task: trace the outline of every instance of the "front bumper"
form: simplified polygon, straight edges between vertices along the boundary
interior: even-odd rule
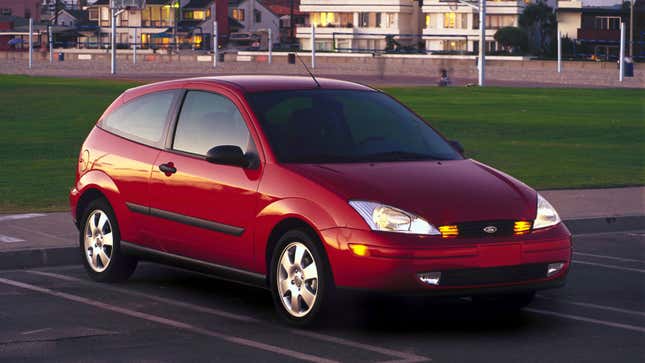
[[[334,228],[321,231],[336,286],[340,288],[435,295],[467,296],[482,293],[508,292],[522,290],[536,290],[563,286],[570,266],[571,254],[571,235],[561,222],[555,226],[520,236],[473,239],[445,239],[438,236],[423,236],[376,232],[344,228]],[[439,285],[430,285],[419,281],[418,274],[424,272],[441,272],[445,283],[440,281]],[[349,244],[362,244],[368,246],[368,255],[358,257],[349,248]],[[565,264],[559,272],[547,277],[546,265],[560,262]]]

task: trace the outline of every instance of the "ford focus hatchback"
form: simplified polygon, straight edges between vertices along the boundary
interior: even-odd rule
[[[366,86],[336,80],[295,77],[238,76],[178,80],[147,85],[126,91],[106,110],[85,141],[80,153],[75,184],[70,196],[72,214],[80,231],[80,249],[89,277],[100,282],[124,280],[132,274],[139,259],[155,260],[213,274],[270,289],[278,314],[296,326],[311,323],[329,303],[335,289],[472,297],[473,302],[491,303],[510,309],[528,305],[536,290],[563,286],[570,265],[571,237],[552,206],[532,188],[493,168],[463,156],[459,143],[448,141],[412,111],[384,93]]]

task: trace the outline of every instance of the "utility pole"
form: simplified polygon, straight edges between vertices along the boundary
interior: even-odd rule
[[[479,43],[480,43],[479,50],[479,58],[478,81],[478,85],[483,88],[485,81],[485,63],[486,43],[485,39],[486,27],[486,0],[480,0],[479,7],[480,38]]]
[[[619,64],[619,81],[623,83],[624,73],[624,66],[625,44],[625,23],[621,21],[620,26],[620,43]]]
[[[630,3],[630,24],[629,28],[630,32],[629,49],[629,55],[632,59],[632,62],[634,59],[633,49],[634,39],[633,40],[634,33],[634,4],[636,0],[631,0]]]
[[[311,65],[312,69],[315,69],[315,44],[316,30],[315,32],[316,27],[315,24],[312,24],[311,27]]]
[[[215,68],[217,67],[218,49],[218,26],[217,28],[218,23],[216,19],[214,22],[213,20],[213,67]]]
[[[294,14],[294,0],[290,0],[290,42],[291,44],[295,43],[295,35],[294,31],[295,27]]]
[[[272,29],[270,28],[268,28],[268,64],[271,64],[272,62],[272,44],[273,40],[272,37]]]
[[[483,87],[485,83],[485,70],[486,38],[486,0],[479,0],[479,7],[465,0],[457,0],[455,1],[461,4],[467,6],[479,11],[479,42],[478,71],[478,86]]]
[[[32,69],[33,61],[33,18],[30,17],[29,20],[29,69]]]

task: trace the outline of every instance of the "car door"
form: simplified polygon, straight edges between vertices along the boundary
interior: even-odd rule
[[[149,180],[154,163],[164,144],[169,119],[181,90],[165,90],[136,96],[122,104],[99,121],[98,126],[101,130],[93,134],[90,142],[95,155],[94,168],[103,171],[112,178],[126,207],[123,214],[117,214],[122,232],[121,239],[156,249],[162,248],[157,241],[147,238],[145,231],[151,219],[142,211],[149,207]],[[119,211],[124,209],[117,205],[114,210]]]
[[[159,154],[152,172],[150,185],[151,207],[150,213],[159,220],[154,236],[161,236],[166,250],[170,253],[232,267],[244,268],[249,266],[253,258],[252,231],[256,213],[258,196],[257,190],[262,170],[255,143],[241,112],[231,99],[221,94],[197,90],[187,90],[178,116],[171,145]],[[243,152],[258,161],[252,168],[215,164],[205,160],[206,151],[221,145],[239,146]]]

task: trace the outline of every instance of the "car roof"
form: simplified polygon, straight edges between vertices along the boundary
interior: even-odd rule
[[[137,87],[131,90],[143,91],[150,88],[161,89],[179,86],[188,87],[192,84],[199,84],[210,83],[230,88],[236,88],[240,91],[247,93],[263,92],[281,90],[299,90],[314,89],[319,88],[312,77],[306,76],[253,75],[234,75],[232,76],[221,76],[190,78],[159,82]],[[367,86],[352,82],[334,79],[316,77],[321,89],[354,90],[375,90]]]

